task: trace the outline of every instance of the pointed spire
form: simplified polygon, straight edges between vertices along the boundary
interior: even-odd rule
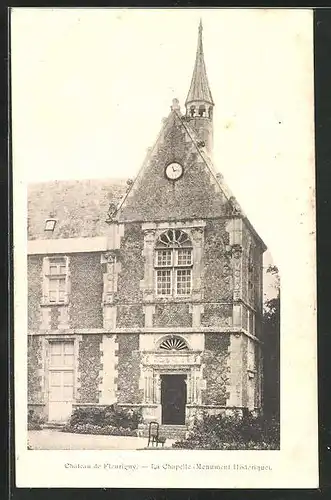
[[[203,27],[201,18],[200,18],[198,34],[198,43],[195,64],[191,83],[189,92],[186,101],[186,105],[192,102],[202,101],[209,104],[214,105],[214,104],[209,86],[206,70],[204,58],[202,36]]]
[[[202,22],[202,18],[200,18],[199,25],[199,33],[200,37],[202,37],[202,33],[203,27]]]

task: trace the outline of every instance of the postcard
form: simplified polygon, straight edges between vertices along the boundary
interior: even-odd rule
[[[19,487],[311,488],[318,487],[315,224],[313,14],[311,9],[218,9],[12,8],[11,13],[11,58],[15,321],[14,329],[16,480]]]

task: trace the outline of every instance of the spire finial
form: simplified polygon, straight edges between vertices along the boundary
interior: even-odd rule
[[[204,58],[203,48],[202,33],[203,28],[202,24],[202,20],[200,17],[198,33],[198,42],[197,47],[196,58],[190,89],[186,100],[186,104],[197,101],[212,105],[214,105],[210,90],[207,76]]]
[[[199,35],[202,35],[203,26],[202,23],[202,18],[200,18],[199,25]]]
[[[213,110],[214,104],[209,86],[204,58],[202,34],[203,29],[202,20],[200,17],[198,32],[197,48],[194,68],[190,87],[187,98],[185,102],[186,114],[185,120],[189,122],[191,126],[195,131],[199,140],[198,144],[204,144],[208,153],[212,153],[213,133]]]

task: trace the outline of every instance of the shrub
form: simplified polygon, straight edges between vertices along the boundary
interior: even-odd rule
[[[128,436],[137,436],[137,431],[127,428],[120,427],[116,427],[109,425],[102,426],[89,423],[84,424],[76,424],[72,426],[67,425],[61,430],[64,432],[70,432],[82,434],[105,435]]]
[[[42,425],[45,421],[44,417],[42,416],[33,409],[29,409],[28,412],[28,430],[40,430],[42,427]]]
[[[217,415],[217,416],[204,415],[202,421],[196,421],[191,431],[186,439],[174,443],[173,448],[197,449],[249,450],[256,449],[272,450],[270,449],[279,449],[279,422],[274,420],[266,420],[261,417],[254,417],[251,415],[245,417]]]
[[[112,435],[136,435],[136,430],[142,419],[140,410],[129,410],[122,408],[115,404],[110,406],[98,407],[79,407],[75,409],[69,421],[63,430],[66,432],[70,432]]]

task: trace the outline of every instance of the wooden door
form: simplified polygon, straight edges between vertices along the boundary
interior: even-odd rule
[[[74,341],[55,341],[49,343],[49,362],[48,385],[48,420],[51,422],[63,422],[67,421],[71,414],[72,410],[72,404],[74,400]]]
[[[161,381],[162,381],[161,388],[162,419],[162,424],[175,425],[185,425],[186,391],[186,375],[163,375]]]

